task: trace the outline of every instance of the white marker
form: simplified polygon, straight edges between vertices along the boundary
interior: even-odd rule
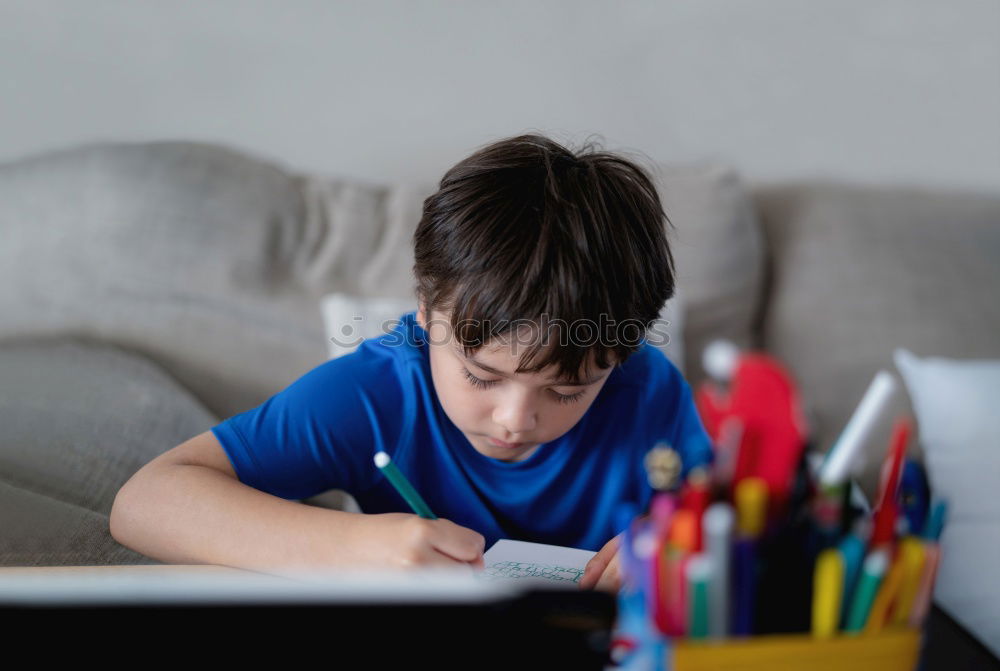
[[[705,512],[702,519],[702,526],[706,553],[711,564],[711,576],[709,580],[708,601],[709,621],[708,631],[710,638],[724,638],[729,631],[730,575],[730,548],[732,540],[734,521],[734,512],[730,503],[718,502],[711,505]]]
[[[823,487],[835,487],[847,481],[851,471],[876,423],[898,386],[894,377],[888,371],[880,370],[874,377],[857,408],[820,467],[819,474],[819,484]]]

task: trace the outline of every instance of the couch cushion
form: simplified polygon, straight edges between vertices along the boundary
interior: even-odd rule
[[[323,332],[318,309],[319,297],[330,291],[409,291],[411,263],[398,258],[396,245],[382,246],[383,234],[408,225],[421,197],[403,188],[390,189],[295,175],[271,163],[209,144],[174,143],[106,144],[53,153],[0,165],[0,315],[0,341],[25,337],[83,335],[141,352],[166,369],[217,414],[226,417],[258,404],[324,360]]]
[[[714,339],[725,338],[744,348],[756,346],[755,322],[760,306],[764,272],[764,243],[752,202],[740,178],[732,168],[712,163],[682,166],[659,166],[658,186],[666,213],[672,224],[671,247],[675,262],[684,323],[684,371],[687,379],[695,385],[705,376],[701,361],[704,348]]]
[[[88,565],[152,564],[161,563],[131,550],[116,542],[108,531],[108,516],[82,507],[0,481],[0,526],[3,530],[0,540],[0,566],[65,566]]]
[[[217,146],[196,143],[168,142],[137,144],[103,144],[47,154],[0,165],[0,315],[0,341],[24,337],[82,335],[138,351],[160,365],[223,418],[257,405],[321,362],[325,356],[318,304],[324,293],[338,292],[362,296],[412,296],[412,234],[431,186],[381,186],[296,174],[272,163]],[[759,235],[747,197],[733,171],[714,166],[663,167],[659,178],[664,204],[679,233],[674,245],[685,304],[685,336],[694,344],[686,350],[692,379],[699,378],[701,345],[711,337],[724,336],[747,345],[761,276]]]
[[[813,418],[819,447],[827,450],[841,430],[878,369],[892,370],[894,349],[902,346],[918,354],[966,358],[995,358],[1000,356],[1000,303],[995,294],[1000,281],[1000,198],[897,188],[876,189],[842,185],[803,185],[759,190],[757,199],[768,244],[770,298],[763,325],[764,345],[794,370]],[[875,488],[879,463],[888,445],[892,416],[911,411],[905,394],[899,393],[873,436],[863,484],[870,494]]]
[[[140,559],[114,542],[108,531],[108,515],[118,489],[140,467],[163,452],[214,425],[219,420],[157,366],[139,356],[107,346],[67,341],[10,343],[0,346],[0,512],[0,564],[67,564],[118,563]]]

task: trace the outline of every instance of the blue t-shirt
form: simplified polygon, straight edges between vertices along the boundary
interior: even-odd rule
[[[645,342],[625,363],[615,368],[580,421],[558,439],[539,446],[526,460],[505,462],[480,454],[445,414],[433,387],[425,333],[410,311],[390,333],[364,341],[356,351],[321,364],[254,409],[229,418],[212,429],[227,454],[241,483],[286,499],[304,499],[330,489],[342,489],[353,495],[364,513],[413,512],[372,462],[377,451],[387,452],[437,516],[482,533],[488,549],[497,539],[506,538],[597,550],[615,535],[615,516],[620,503],[627,502],[646,508],[652,493],[642,464],[645,453],[659,441],[666,441],[680,453],[686,471],[711,459],[710,441],[693,405],[690,387],[673,364],[658,350]]]

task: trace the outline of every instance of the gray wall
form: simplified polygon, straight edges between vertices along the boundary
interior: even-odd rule
[[[431,180],[476,145],[530,128],[570,141],[600,133],[610,148],[640,150],[660,161],[685,161],[712,158],[732,162],[754,181],[827,176],[862,182],[924,184],[1000,192],[1000,4],[994,0],[795,0],[655,2],[536,1],[506,2],[385,1],[340,3],[322,0],[175,2],[53,2],[0,0],[0,160],[92,140],[204,139],[238,146],[304,169],[376,180]]]

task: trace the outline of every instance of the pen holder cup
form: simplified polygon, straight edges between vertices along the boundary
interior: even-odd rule
[[[809,635],[770,635],[720,641],[681,641],[673,649],[673,671],[800,671],[804,669],[811,671],[910,671],[916,669],[921,647],[921,630],[907,628],[885,629],[879,634],[841,635],[827,639],[816,639]]]

